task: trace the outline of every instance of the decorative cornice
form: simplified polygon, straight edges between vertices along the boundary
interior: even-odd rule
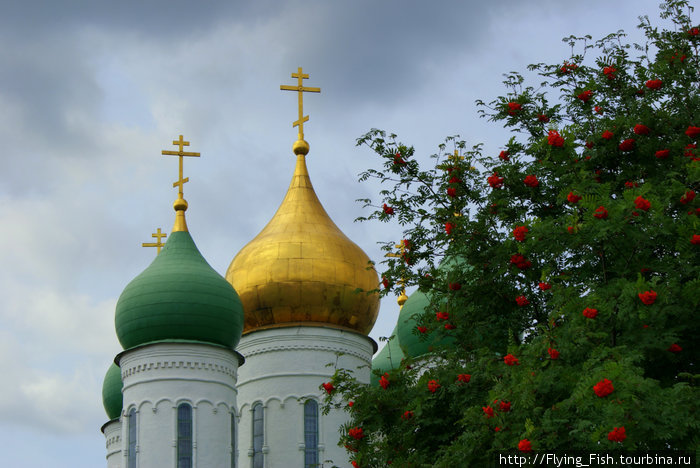
[[[239,367],[244,364],[245,359],[239,352],[234,349],[220,345],[194,340],[173,340],[175,339],[149,342],[125,350],[117,354],[114,359],[115,364],[121,367],[121,361],[128,355],[137,352],[142,356],[158,356],[178,354],[190,357],[214,357],[221,360],[220,354],[222,351],[227,354],[232,354]]]
[[[121,448],[121,438],[119,434],[117,434],[113,436],[106,439],[106,447],[108,451],[114,444],[119,444]]]
[[[122,368],[122,380],[139,373],[164,369],[189,369],[203,371],[209,371],[226,375],[236,379],[236,369],[231,366],[223,365],[209,362],[189,360],[188,361],[178,360],[170,360],[164,359],[162,360],[149,362],[144,364],[137,364],[126,368]]]
[[[311,344],[291,344],[277,345],[271,344],[263,347],[257,347],[250,351],[246,351],[245,356],[246,358],[261,354],[273,352],[283,352],[297,350],[320,351],[325,351],[333,354],[340,353],[353,356],[371,365],[371,355],[346,348],[342,348],[325,345]]]
[[[372,338],[355,331],[335,328],[337,327],[299,325],[287,326],[262,329],[257,329],[243,336],[236,350],[243,352],[251,346],[258,346],[268,343],[278,343],[282,341],[320,342],[331,343],[336,346],[355,348],[361,347],[364,344],[369,345],[372,350],[369,354],[374,354],[378,349],[378,345]]]
[[[121,432],[121,421],[119,417],[118,417],[108,421],[101,426],[100,430],[104,435],[108,426],[112,423],[114,423],[118,424],[119,429],[115,429]]]

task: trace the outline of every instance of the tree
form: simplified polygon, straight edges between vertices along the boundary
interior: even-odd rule
[[[366,206],[379,207],[365,219],[401,224],[407,248],[402,256],[386,260],[384,295],[398,291],[403,284],[413,285],[430,297],[430,306],[415,318],[417,336],[451,337],[450,345],[417,359],[408,359],[384,377],[381,387],[357,384],[348,370],[338,369],[325,405],[346,406],[352,420],[341,429],[345,446],[357,466],[483,466],[498,451],[696,450],[699,446],[697,348],[700,291],[700,199],[694,197],[700,186],[700,82],[699,29],[691,24],[692,9],[685,0],[668,0],[661,6],[661,19],[672,22],[673,29],[660,29],[644,17],[639,20],[647,43],[629,46],[620,31],[593,43],[590,37],[568,37],[573,55],[561,63],[530,65],[541,81],[536,89],[519,72],[506,75],[506,94],[488,103],[478,102],[482,116],[511,128],[514,134],[498,157],[483,156],[480,144],[467,150],[464,142],[453,136],[440,146],[433,168],[421,169],[411,147],[376,129],[357,140],[377,153],[383,166],[361,173],[360,181],[375,178],[389,187],[379,193],[379,204],[364,199]]]

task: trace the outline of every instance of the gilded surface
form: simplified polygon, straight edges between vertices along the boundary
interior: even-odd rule
[[[162,150],[161,155],[174,155],[179,157],[179,180],[173,183],[173,187],[178,187],[178,197],[173,204],[176,213],[176,217],[172,232],[188,231],[186,223],[185,215],[188,205],[184,197],[184,192],[183,188],[185,183],[189,181],[188,177],[183,178],[183,157],[200,157],[200,153],[196,152],[185,152],[184,147],[190,145],[190,142],[184,140],[183,135],[179,135],[179,139],[172,142],[173,145],[178,146],[178,151]]]
[[[406,241],[402,240],[400,244],[396,244],[395,248],[399,249],[397,253],[388,253],[384,256],[387,257],[402,258],[406,252]],[[404,286],[405,282],[404,278],[399,279],[399,284],[402,286],[401,293],[397,299],[398,305],[402,308],[404,304],[408,299]]]
[[[297,86],[283,85],[280,86],[280,90],[294,91],[298,92],[298,120],[293,123],[293,127],[299,127],[298,132],[298,140],[304,140],[304,131],[303,126],[304,122],[308,121],[309,117],[303,115],[303,92],[309,92],[320,93],[321,89],[317,87],[307,87],[303,86],[303,80],[309,78],[309,75],[303,73],[302,67],[299,67],[297,73],[292,73],[291,78],[297,78],[298,81]]]
[[[304,151],[295,151],[297,155],[296,169],[286,196],[276,213],[264,229],[238,253],[227,270],[226,279],[234,286],[243,303],[245,313],[244,334],[256,329],[284,326],[295,324],[326,326],[349,329],[368,335],[376,319],[379,307],[378,294],[355,293],[357,287],[367,291],[377,289],[378,277],[374,269],[367,269],[369,259],[363,251],[340,231],[327,214],[314,192],[307,170]]]
[[[156,247],[157,249],[157,254],[159,254],[161,250],[161,248],[165,245],[161,240],[162,238],[167,237],[167,234],[161,232],[161,228],[157,228],[157,232],[150,235],[158,240],[154,243],[142,243],[142,247]]]

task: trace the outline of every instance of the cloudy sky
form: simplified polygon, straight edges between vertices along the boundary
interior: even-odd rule
[[[318,195],[337,225],[374,259],[381,260],[376,241],[401,239],[399,226],[352,223],[363,211],[354,199],[371,196],[378,187],[356,182],[358,172],[377,163],[368,149],[355,147],[355,139],[374,126],[395,132],[426,160],[447,135],[460,134],[470,144],[484,141],[486,153],[497,154],[507,135],[502,129],[477,117],[474,99],[490,100],[502,92],[502,74],[536,61],[561,62],[570,52],[560,39],[568,34],[601,36],[622,28],[634,35],[638,14],[657,18],[657,0],[519,1],[278,0],[240,1],[3,1],[0,19],[0,204],[0,374],[0,436],[5,467],[104,467],[104,439],[98,428],[107,420],[101,404],[101,379],[119,347],[114,331],[114,306],[124,286],[150,263],[156,251],[140,247],[157,227],[171,231],[177,172],[176,158],[159,155],[181,132],[203,156],[185,160],[189,229],[208,262],[223,275],[233,257],[270,219],[285,194],[295,162],[290,148],[297,135],[291,124],[297,117],[296,94],[279,91],[280,84],[295,84],[289,75],[301,65],[311,76],[306,85],[321,87],[323,92],[305,97],[305,135],[311,146],[307,164]],[[371,337],[389,335],[399,313],[394,299],[386,299]]]

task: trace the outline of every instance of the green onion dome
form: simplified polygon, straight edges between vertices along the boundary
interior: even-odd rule
[[[455,343],[455,338],[450,336],[439,336],[437,332],[422,334],[417,331],[418,323],[416,318],[424,313],[426,309],[430,307],[430,296],[418,290],[409,296],[400,311],[396,331],[400,346],[406,357],[416,358],[430,352],[439,347],[449,347]],[[461,256],[449,255],[443,261],[438,268],[446,282],[457,282],[465,280],[465,275],[474,270]]]
[[[189,340],[214,344],[234,348],[240,340],[243,324],[243,308],[238,295],[231,285],[209,265],[198,250],[186,228],[171,233],[163,249],[146,269],[126,286],[116,305],[115,323],[118,339],[125,350],[150,342],[176,340]]]
[[[430,352],[436,347],[447,346],[453,343],[454,339],[450,337],[440,337],[434,332],[432,333],[420,334],[417,330],[418,323],[416,318],[424,313],[424,312],[430,305],[430,300],[429,296],[418,290],[411,294],[401,309],[396,328],[396,335],[398,339],[400,347],[406,357],[415,358]]]
[[[376,355],[372,361],[371,385],[378,385],[379,376],[375,375],[375,370],[379,370],[380,375],[390,371],[399,367],[401,361],[405,356],[399,345],[399,340],[397,334],[397,327],[395,327],[391,334],[390,338],[380,352]]]
[[[448,347],[454,345],[456,338],[449,336],[439,336],[437,332],[421,334],[418,330],[418,323],[416,318],[422,315],[430,305],[430,296],[418,290],[409,296],[402,306],[395,331],[401,349],[406,357],[415,358],[430,352],[439,347]],[[469,275],[473,272],[473,268],[468,264],[464,258],[458,255],[448,255],[438,267],[442,279],[447,283],[469,281]],[[439,312],[435,310],[430,312]]]
[[[106,413],[109,420],[113,420],[119,418],[123,405],[122,392],[123,384],[121,376],[121,370],[116,364],[112,363],[105,376],[102,389],[102,394],[103,404]]]

